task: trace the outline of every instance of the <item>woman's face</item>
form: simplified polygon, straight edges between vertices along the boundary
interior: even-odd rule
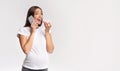
[[[36,9],[34,14],[34,18],[37,22],[38,25],[43,24],[41,22],[43,21],[43,17],[42,12],[39,8],[37,9]]]

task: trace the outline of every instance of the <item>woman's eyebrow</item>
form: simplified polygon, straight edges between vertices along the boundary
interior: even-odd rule
[[[40,13],[42,12],[36,11],[36,13]]]

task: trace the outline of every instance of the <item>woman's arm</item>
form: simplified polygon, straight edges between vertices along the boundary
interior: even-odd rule
[[[47,22],[43,21],[44,23],[45,28],[45,32],[46,44],[46,49],[48,53],[53,53],[54,48],[54,44],[53,43],[51,34],[49,33],[51,26],[50,22]]]
[[[46,41],[46,48],[48,53],[53,53],[54,47],[51,34],[48,32],[45,33]]]
[[[28,39],[23,35],[19,35],[19,39],[20,43],[22,49],[25,54],[28,54],[32,47],[32,45],[34,37],[34,33],[31,33],[30,37]]]
[[[36,29],[37,27],[38,29],[38,24],[37,26],[36,22],[33,22],[31,25],[30,35],[28,39],[23,35],[19,35],[19,39],[20,43],[22,49],[25,54],[28,54],[32,47],[32,45],[35,33]]]

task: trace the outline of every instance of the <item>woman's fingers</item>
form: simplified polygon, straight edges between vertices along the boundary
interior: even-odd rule
[[[49,23],[44,23],[46,29],[47,28],[51,28],[51,24]]]
[[[52,27],[51,26],[50,22],[42,21],[44,22],[44,26],[50,28],[48,27]]]
[[[49,31],[51,27],[51,26],[50,22],[48,22],[44,21],[45,31],[48,32],[49,32]]]
[[[32,22],[31,27],[32,31],[34,31],[39,27],[37,23],[36,24],[36,20],[33,20],[33,24]]]

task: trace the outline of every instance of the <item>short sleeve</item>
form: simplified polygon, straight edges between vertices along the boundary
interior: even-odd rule
[[[26,29],[24,28],[20,28],[17,33],[17,37],[19,37],[19,35],[23,35],[26,36]]]

